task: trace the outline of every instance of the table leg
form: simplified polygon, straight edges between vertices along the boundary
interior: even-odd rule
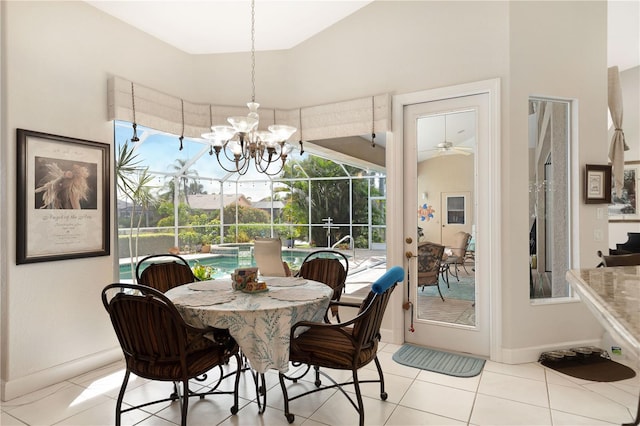
[[[256,394],[259,413],[261,415],[263,414],[266,408],[266,401],[267,393],[265,375],[264,373],[259,373],[253,370],[251,370],[253,377],[256,389]]]

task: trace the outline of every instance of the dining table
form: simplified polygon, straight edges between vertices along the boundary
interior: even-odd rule
[[[567,280],[583,302],[607,330],[624,344],[627,355],[632,359],[638,360],[640,356],[640,266],[625,266],[621,267],[602,267],[598,268],[569,270],[566,275]],[[635,419],[632,423],[623,423],[623,426],[640,425],[640,397]]]
[[[266,391],[264,387],[264,373],[271,369],[286,373],[289,368],[290,331],[293,325],[301,321],[322,321],[326,313],[334,290],[323,283],[298,277],[260,277],[268,285],[266,290],[255,292],[247,292],[233,289],[231,278],[225,278],[189,283],[170,289],[165,294],[174,304],[187,323],[196,327],[205,327],[210,326],[229,330],[230,335],[236,340],[253,373],[259,395],[258,402],[261,414],[266,406]],[[263,401],[259,401],[262,394]]]

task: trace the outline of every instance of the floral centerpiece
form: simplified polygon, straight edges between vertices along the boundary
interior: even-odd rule
[[[199,281],[211,280],[213,275],[217,271],[211,266],[203,265],[197,260],[192,268],[191,268],[194,275]]]

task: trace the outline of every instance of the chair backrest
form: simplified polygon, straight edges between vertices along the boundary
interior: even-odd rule
[[[266,276],[274,276],[283,277],[288,275],[282,260],[282,244],[280,238],[256,238],[254,242],[254,257],[258,268],[261,275]]]
[[[344,254],[334,250],[319,250],[309,254],[304,260],[297,275],[304,278],[324,283],[334,289],[333,300],[339,300],[347,278],[349,266],[348,258]]]
[[[107,285],[102,292],[103,305],[109,314],[113,327],[125,356],[129,368],[135,373],[147,371],[150,364],[175,363],[185,357],[188,340],[186,324],[171,301],[164,296],[161,292],[148,286],[132,284],[116,284]]]
[[[177,255],[169,254],[159,254],[148,256],[139,261],[136,268],[136,275],[137,283],[154,288],[164,293],[170,289],[180,285],[197,281],[187,261],[183,258]]]
[[[404,280],[404,269],[398,266],[394,266],[386,272],[372,284],[371,290],[360,306],[360,309],[353,326],[353,336],[362,348],[372,347],[375,343],[375,340],[380,340],[380,330],[381,324],[388,302],[397,283]]]
[[[632,254],[609,255],[610,256],[605,255],[601,256],[602,260],[602,266],[606,267],[621,266],[629,266],[640,265],[640,253],[630,253]]]
[[[438,283],[438,276],[445,248],[444,246],[430,242],[422,242],[418,244],[417,264],[418,268],[418,285],[429,285]]]
[[[471,239],[471,234],[463,231],[460,231],[454,234],[454,240],[452,245],[451,250],[455,256],[464,257],[466,253],[469,243]]]

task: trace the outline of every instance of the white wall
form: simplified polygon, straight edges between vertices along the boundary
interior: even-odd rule
[[[606,2],[586,2],[512,2],[510,10],[510,77],[507,102],[503,106],[503,200],[504,206],[503,251],[505,258],[503,265],[503,313],[504,317],[503,340],[506,360],[519,360],[528,352],[532,355],[553,344],[563,347],[581,342],[586,342],[602,334],[602,328],[581,303],[531,305],[528,298],[528,246],[525,241],[528,237],[528,174],[520,172],[528,168],[528,95],[560,97],[578,100],[577,146],[574,151],[573,178],[578,178],[572,190],[575,225],[584,231],[579,234],[575,232],[574,267],[594,267],[597,263],[596,251],[607,241],[596,243],[593,238],[593,229],[602,229],[606,236],[607,218],[596,219],[596,206],[583,204],[583,164],[602,164],[607,162],[606,125],[607,90],[606,35]]]
[[[599,336],[598,324],[580,304],[542,307],[529,306],[527,268],[528,248],[527,199],[526,158],[527,96],[533,93],[580,98],[580,162],[603,162],[604,150],[589,147],[606,137],[606,62],[605,58],[606,28],[606,4],[598,2],[549,3],[545,2],[376,2],[289,51],[261,52],[257,55],[257,98],[263,105],[287,108],[344,100],[379,93],[403,93],[499,77],[502,81],[502,131],[504,207],[504,346],[515,354],[532,348]],[[185,99],[222,104],[242,105],[250,96],[247,54],[190,57],[131,28],[81,2],[1,2],[2,82],[2,180],[0,187],[2,208],[2,291],[0,299],[2,314],[2,399],[10,398],[101,365],[119,355],[119,349],[99,297],[101,288],[114,279],[116,256],[15,266],[15,259],[15,129],[24,128],[112,144],[112,126],[107,120],[106,81],[114,74]],[[540,22],[548,23],[554,49],[540,51]],[[597,226],[592,209],[580,204],[580,224],[590,228]],[[579,248],[586,253],[596,253],[593,241],[580,242]],[[390,316],[403,318],[401,308],[389,306]],[[395,332],[402,332],[402,325],[395,321]],[[402,259],[401,253],[392,253],[391,259]]]
[[[474,155],[442,155],[418,163],[418,198],[416,204],[416,209],[426,203],[435,210],[433,220],[418,221],[418,226],[422,227],[425,236],[425,240],[450,246],[451,242],[442,240],[442,224],[446,222],[446,209],[442,202],[442,193],[449,192],[468,192],[472,195],[468,201],[468,208],[467,217],[473,218],[475,213],[473,209],[474,203],[474,188],[475,182]],[[472,234],[471,221],[464,228],[458,229]],[[421,198],[423,193],[427,193],[426,199]]]
[[[2,253],[4,275],[2,282],[2,363],[3,399],[9,398],[96,366],[121,354],[112,329],[100,300],[100,290],[114,280],[114,239],[111,244],[112,256],[15,266],[15,243],[16,239],[15,190],[16,127],[112,144],[114,127],[107,119],[107,79],[111,74],[122,75],[169,93],[190,94],[192,58],[133,29],[81,2],[2,2],[2,49],[3,98],[6,108],[2,126],[2,167],[7,169],[2,181],[3,204],[8,208],[2,210],[2,232],[7,242]]]

